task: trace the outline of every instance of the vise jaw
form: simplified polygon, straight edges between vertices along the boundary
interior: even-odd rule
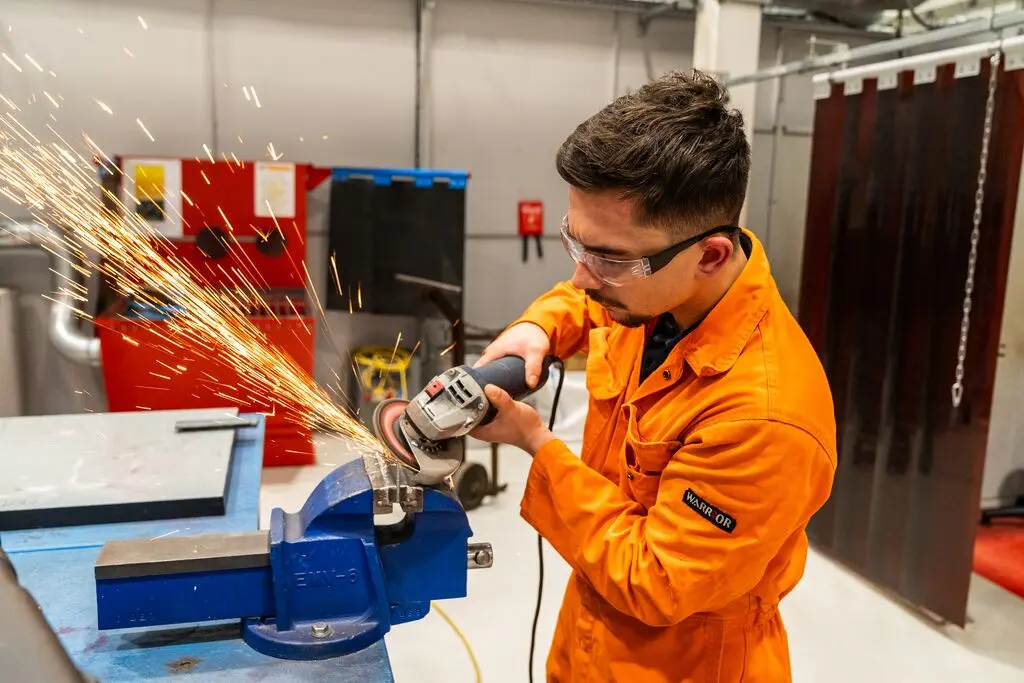
[[[105,545],[95,565],[98,628],[115,629],[240,619],[243,640],[262,654],[285,659],[323,659],[355,652],[381,640],[393,625],[424,618],[433,600],[464,597],[467,591],[467,569],[491,567],[492,552],[489,544],[468,542],[472,533],[465,512],[447,482],[429,489],[413,484],[403,469],[386,465],[373,453],[333,470],[314,490],[298,513],[272,512],[269,531],[111,542]],[[396,503],[406,512],[401,522],[375,526],[375,514],[390,512]]]

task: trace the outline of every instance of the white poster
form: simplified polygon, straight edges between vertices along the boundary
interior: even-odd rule
[[[272,162],[256,162],[255,169],[255,217],[295,218],[296,210],[295,181],[295,164]]]
[[[122,201],[128,211],[133,211],[146,220],[155,231],[168,238],[179,238],[183,236],[182,205],[182,172],[180,160],[166,159],[124,158],[122,164]]]

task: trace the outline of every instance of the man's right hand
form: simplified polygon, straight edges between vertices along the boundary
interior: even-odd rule
[[[521,322],[509,328],[487,346],[474,367],[478,367],[506,356],[519,356],[525,360],[528,387],[534,388],[538,381],[545,357],[549,354],[551,344],[546,332],[538,325],[528,322]]]

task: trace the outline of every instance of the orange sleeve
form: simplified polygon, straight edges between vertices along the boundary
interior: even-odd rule
[[[536,299],[521,317],[513,323],[528,322],[536,324],[546,332],[551,342],[552,353],[563,359],[570,357],[585,347],[590,329],[611,325],[611,320],[604,309],[587,297],[584,291],[577,288],[568,282],[562,282]]]
[[[830,455],[811,435],[793,426],[765,420],[729,422],[700,430],[675,452],[661,476],[655,503],[647,512],[614,484],[577,458],[560,439],[548,442],[534,457],[520,513],[613,607],[651,626],[676,624],[694,613],[718,609],[753,589],[786,539],[803,526],[828,497],[834,472]],[[727,532],[704,515],[714,516]],[[722,512],[734,521],[718,517]]]

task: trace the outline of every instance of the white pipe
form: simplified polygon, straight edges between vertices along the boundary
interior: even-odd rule
[[[48,250],[54,255],[52,259],[53,268],[57,273],[53,287],[57,301],[50,306],[49,339],[62,355],[74,362],[92,365],[100,365],[100,339],[84,335],[76,324],[73,311],[74,303],[69,295],[60,290],[67,288],[65,281],[75,281],[71,254],[64,242],[63,237],[50,228],[36,223],[4,222],[0,224],[0,238],[7,232],[15,239],[0,239],[0,247],[18,246],[25,243]]]
[[[927,67],[979,59],[1001,50],[1006,51],[1018,52],[1024,49],[1024,35],[1002,40],[995,40],[899,59],[835,71],[816,75],[813,80],[817,83],[827,80],[836,84],[852,80],[876,77],[883,74],[893,74]]]
[[[989,33],[997,33],[1004,29],[1024,24],[1024,11],[1003,12],[990,18],[979,19],[948,27],[896,39],[882,41],[849,50],[841,50],[822,56],[789,63],[726,80],[726,85],[730,87],[783,77],[788,75],[818,71],[850,62],[886,56],[905,50],[936,45],[959,38]]]

